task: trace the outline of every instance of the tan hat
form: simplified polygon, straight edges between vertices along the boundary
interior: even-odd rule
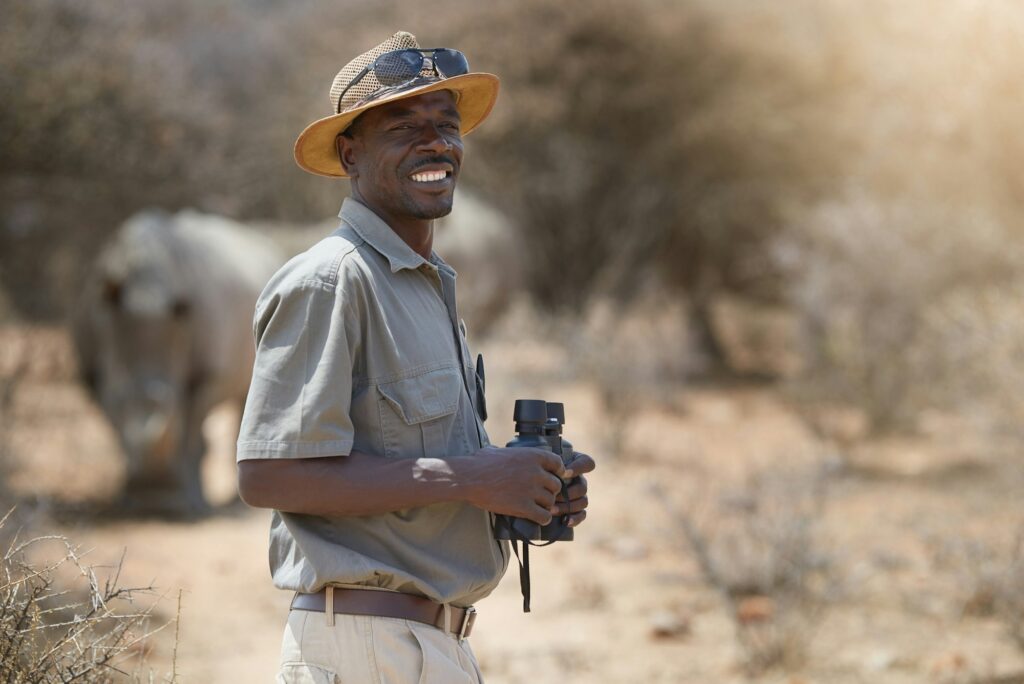
[[[338,155],[335,140],[360,114],[373,107],[398,100],[440,90],[450,90],[453,94],[462,120],[461,131],[464,136],[475,128],[489,115],[497,96],[500,82],[495,75],[486,73],[469,73],[446,78],[436,73],[427,59],[419,77],[406,84],[394,86],[391,93],[380,81],[371,66],[380,55],[397,50],[419,48],[416,38],[408,32],[398,32],[379,45],[364,53],[343,67],[333,81],[330,92],[332,110],[338,112],[312,123],[302,132],[295,143],[294,156],[299,166],[308,172],[329,177],[347,177]],[[360,80],[353,85],[351,81],[361,75]],[[380,91],[380,96],[374,97]]]

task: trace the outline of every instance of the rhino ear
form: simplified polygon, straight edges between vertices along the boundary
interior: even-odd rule
[[[190,302],[184,299],[176,299],[171,306],[171,314],[176,319],[182,319],[188,316],[191,310],[191,306]]]
[[[117,307],[121,304],[123,288],[123,284],[119,281],[108,277],[102,284],[102,297],[105,302],[114,307]]]

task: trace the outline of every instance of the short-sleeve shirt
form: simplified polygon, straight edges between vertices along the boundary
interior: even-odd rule
[[[257,353],[238,443],[237,459],[341,457],[355,451],[383,459],[446,458],[471,454],[489,442],[477,409],[477,378],[455,302],[456,272],[433,253],[428,261],[411,249],[386,223],[360,202],[348,198],[342,206],[338,230],[290,261],[271,279],[257,302],[254,324]],[[273,511],[270,538],[270,564],[275,587],[313,593],[329,583],[377,587],[416,594],[460,606],[472,604],[492,591],[508,564],[508,547],[493,538],[490,513],[463,502],[437,504],[370,516],[328,517]]]

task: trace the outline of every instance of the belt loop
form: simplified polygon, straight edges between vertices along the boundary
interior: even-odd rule
[[[442,604],[443,611],[444,617],[444,622],[443,629],[446,634],[450,634],[452,630],[451,629],[451,608],[450,604],[446,602]]]
[[[335,624],[334,599],[334,587],[328,584],[325,589],[325,604],[326,622],[327,626],[333,627]]]

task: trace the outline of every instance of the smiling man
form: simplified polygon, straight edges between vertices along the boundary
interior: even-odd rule
[[[490,447],[483,423],[482,381],[477,377],[456,307],[455,272],[432,251],[434,220],[450,213],[463,158],[462,137],[487,117],[497,96],[498,80],[494,75],[470,72],[465,56],[452,49],[420,49],[412,34],[398,33],[342,68],[331,88],[332,115],[311,124],[298,138],[294,152],[299,166],[315,174],[351,179],[351,196],[343,204],[337,231],[289,262],[271,280],[258,301],[254,326],[258,353],[238,444],[239,492],[249,505],[273,509],[269,561],[275,586],[295,593],[284,637],[279,682],[480,682],[480,673],[467,641],[476,616],[474,604],[493,590],[508,564],[509,546],[494,539],[492,514],[507,514],[545,524],[558,515],[574,526],[586,518],[586,480],[580,476],[595,467],[591,457],[578,453],[568,465],[548,450]],[[563,497],[562,481],[573,480]]]

